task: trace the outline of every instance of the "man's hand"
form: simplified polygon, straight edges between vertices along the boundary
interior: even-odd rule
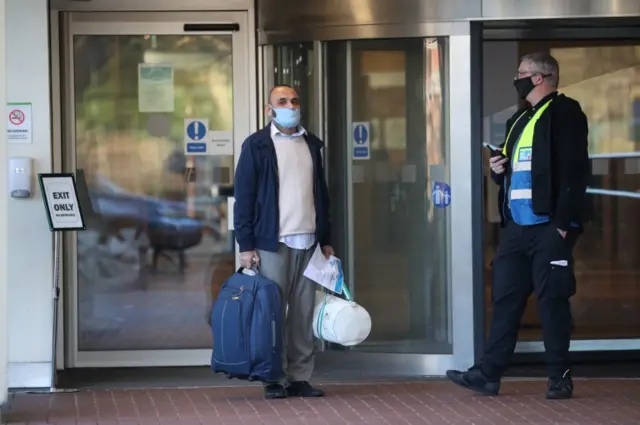
[[[251,251],[247,251],[240,253],[240,263],[241,267],[249,269],[256,265],[256,266],[260,264],[260,259],[259,255],[255,249]]]
[[[565,239],[567,234],[567,231],[561,230],[562,229],[557,229],[558,232],[563,239]]]
[[[508,158],[506,158],[502,156],[492,156],[489,161],[490,162],[490,166],[492,170],[494,173],[499,175],[504,173],[506,169],[506,163],[508,162]]]
[[[328,245],[322,247],[322,251],[324,255],[327,259],[331,256],[335,256],[335,253],[332,247]]]

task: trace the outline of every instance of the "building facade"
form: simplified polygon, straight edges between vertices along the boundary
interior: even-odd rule
[[[593,173],[590,190],[595,216],[577,250],[578,295],[574,298],[575,351],[640,350],[639,246],[640,164],[640,32],[636,29],[640,6],[632,2],[594,1],[536,2],[535,6],[501,0],[392,1],[231,0],[209,1],[125,0],[5,0],[4,38],[6,93],[0,97],[30,113],[29,140],[9,140],[0,158],[29,157],[36,173],[74,172],[88,230],[64,235],[61,253],[63,287],[55,359],[56,369],[96,367],[199,366],[209,363],[211,337],[206,318],[211,297],[236,266],[232,213],[233,172],[243,138],[265,124],[263,109],[270,86],[282,83],[294,86],[303,98],[303,124],[326,141],[325,160],[331,194],[335,244],[355,298],[372,313],[373,331],[366,343],[351,349],[319,343],[319,370],[414,375],[442,375],[446,369],[469,367],[482,349],[490,296],[490,264],[497,239],[496,189],[488,181],[483,140],[500,144],[506,120],[518,105],[511,83],[523,52],[549,50],[561,63],[561,90],[581,101],[591,123],[590,149]],[[39,190],[29,200],[4,197],[0,205],[0,324],[0,338],[7,336],[0,353],[1,388],[48,387],[51,383],[53,320],[51,292],[55,251]],[[533,304],[524,318],[518,352],[535,353],[543,349]]]

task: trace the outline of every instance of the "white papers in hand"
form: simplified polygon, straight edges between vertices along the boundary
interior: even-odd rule
[[[341,264],[339,259],[333,256],[331,256],[327,259],[322,252],[320,246],[317,246],[304,272],[304,276],[335,293],[342,294],[343,282],[344,282]]]

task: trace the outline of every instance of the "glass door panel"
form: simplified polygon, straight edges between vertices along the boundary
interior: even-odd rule
[[[87,230],[77,235],[77,352],[142,352],[166,350],[211,350],[212,339],[208,321],[209,306],[223,282],[235,269],[235,244],[230,226],[228,195],[232,194],[234,167],[234,146],[249,133],[249,118],[237,116],[239,103],[247,111],[247,100],[238,101],[235,97],[249,94],[246,88],[238,90],[246,71],[239,72],[236,55],[242,55],[246,67],[246,50],[237,50],[237,35],[230,32],[182,33],[182,21],[174,32],[162,25],[142,21],[132,32],[123,30],[121,23],[101,23],[104,31],[73,30],[70,42],[72,70],[72,129],[76,172],[84,181],[92,209]],[[200,143],[195,151],[187,146],[188,141]],[[164,363],[184,364],[185,360],[177,358]],[[157,364],[150,355],[147,365]],[[206,364],[208,358],[204,357],[196,364]],[[199,121],[190,126],[188,120]]]
[[[450,247],[450,209],[442,202],[450,180],[449,144],[446,111],[447,96],[446,57],[447,40],[443,38],[379,40],[329,44],[327,54],[328,80],[329,181],[333,204],[334,238],[339,255],[345,260],[346,272],[356,300],[370,312],[372,319],[372,333],[365,342],[353,348],[354,352],[425,354],[452,354]],[[362,124],[368,136],[368,151],[363,158],[355,158],[353,132],[358,124]],[[338,346],[330,346],[329,350],[343,350]]]
[[[314,71],[314,47],[313,43],[297,43],[293,44],[278,45],[273,47],[273,79],[274,85],[285,84],[294,88],[298,93],[301,98],[301,121],[303,126],[309,131],[319,134],[320,124],[316,122],[316,117],[314,113],[316,106],[316,102],[318,98],[315,89],[316,85]],[[267,90],[271,90],[270,86]]]

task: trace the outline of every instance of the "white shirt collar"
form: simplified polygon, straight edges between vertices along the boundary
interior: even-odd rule
[[[291,138],[299,137],[307,134],[307,132],[305,128],[300,125],[298,126],[298,130],[294,133],[290,135],[282,133],[275,125],[272,121],[270,127],[271,137],[273,138],[276,136],[280,137]]]

